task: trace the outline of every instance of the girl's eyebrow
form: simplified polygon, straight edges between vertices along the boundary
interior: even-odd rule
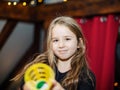
[[[65,36],[65,37],[69,38],[67,37],[73,38],[73,36]]]
[[[72,38],[74,36],[65,35],[67,36],[63,36],[66,37],[71,37]],[[59,37],[57,37],[52,37],[52,39],[55,39]]]
[[[51,39],[58,39],[56,37],[52,37]]]
[[[67,35],[64,37],[71,37],[73,36]]]

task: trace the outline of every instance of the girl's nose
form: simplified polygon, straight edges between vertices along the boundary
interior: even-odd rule
[[[60,41],[59,44],[60,49],[61,48],[65,46],[65,45],[64,41]]]

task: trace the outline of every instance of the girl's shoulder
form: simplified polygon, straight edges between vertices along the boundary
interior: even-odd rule
[[[79,89],[77,90],[95,90],[96,86],[96,80],[95,75],[92,70],[88,69],[88,71],[84,71],[84,69],[83,69],[80,76],[79,77],[79,81],[78,85],[79,83],[78,87]]]
[[[87,69],[83,68],[81,71],[80,77],[83,78],[87,78],[91,77],[91,78],[95,79],[95,75],[93,71],[91,69]]]

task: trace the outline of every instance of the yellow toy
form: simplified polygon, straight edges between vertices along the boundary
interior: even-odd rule
[[[25,83],[28,83],[31,89],[32,90],[50,90],[50,89],[52,85],[52,80],[56,79],[55,78],[55,76],[54,72],[51,67],[45,64],[41,63],[38,63],[31,65],[26,71],[24,75],[24,79]]]

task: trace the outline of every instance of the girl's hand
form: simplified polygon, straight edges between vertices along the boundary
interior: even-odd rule
[[[25,84],[23,87],[23,90],[31,90],[29,86]]]
[[[50,90],[66,90],[55,80],[52,81],[53,84]],[[25,83],[23,87],[23,90],[32,90],[33,87],[31,87],[31,84],[35,83],[33,82],[27,82],[29,83]]]
[[[54,79],[52,89],[50,90],[66,90],[55,80]]]
[[[29,83],[25,83],[23,86],[23,90],[32,90],[31,87],[31,83],[33,82],[27,82]]]

